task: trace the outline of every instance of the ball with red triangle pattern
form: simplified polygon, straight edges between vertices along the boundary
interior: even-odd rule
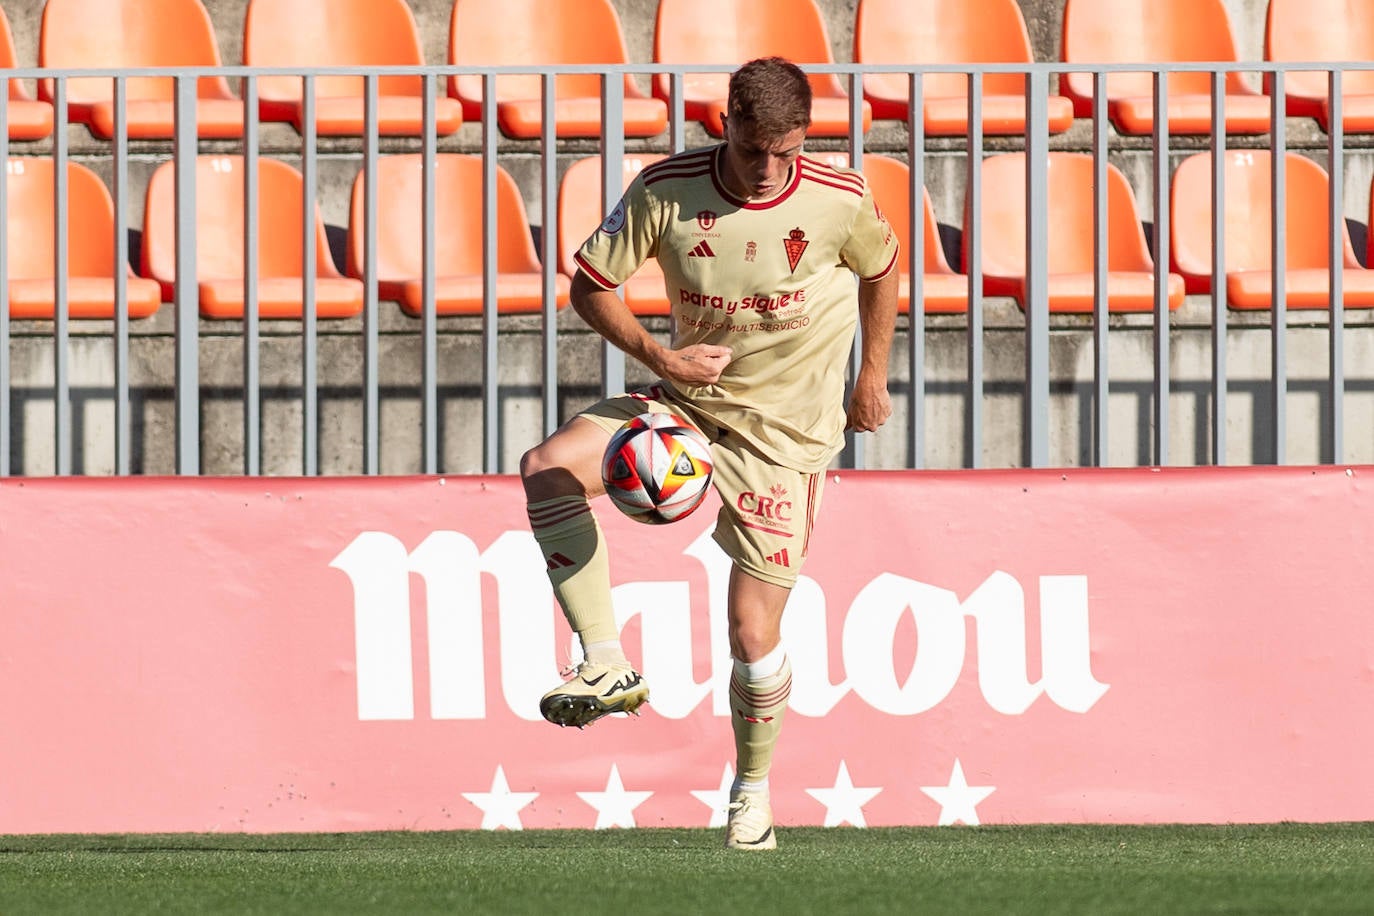
[[[708,492],[713,468],[709,441],[693,424],[673,413],[647,412],[626,421],[610,439],[602,461],[602,477],[606,492],[621,511],[635,520],[649,524],[669,523],[685,518],[701,505]]]

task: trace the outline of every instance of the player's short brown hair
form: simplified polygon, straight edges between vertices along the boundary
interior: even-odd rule
[[[751,125],[756,133],[764,136],[779,137],[810,125],[811,118],[812,90],[806,74],[795,64],[779,56],[753,59],[743,65],[731,75],[728,92],[727,113],[732,122]]]

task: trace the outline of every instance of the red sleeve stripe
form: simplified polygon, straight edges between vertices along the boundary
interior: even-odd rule
[[[818,159],[813,159],[804,155],[801,159],[801,168],[815,174],[823,174],[839,181],[848,181],[857,187],[863,187],[863,176],[848,169],[841,169],[827,162],[823,162]]]
[[[650,186],[662,180],[705,177],[711,173],[710,163],[700,163],[698,164],[683,164],[673,168],[658,170],[650,174],[647,169],[643,173],[645,185]]]
[[[898,247],[894,245],[894,250],[892,258],[886,267],[878,273],[868,277],[861,278],[866,281],[871,281],[883,278],[892,272],[897,263],[900,251]]]
[[[856,193],[862,194],[863,186],[863,176],[852,172],[842,171],[825,163],[806,157],[801,158],[803,176],[827,184],[846,185]]]
[[[611,281],[586,262],[580,252],[574,254],[574,259],[579,268],[596,284],[606,290],[615,290],[620,284]]]
[[[711,166],[713,151],[709,149],[682,154],[652,163],[644,167],[641,173],[647,185],[659,180],[676,177],[696,177],[709,174]]]

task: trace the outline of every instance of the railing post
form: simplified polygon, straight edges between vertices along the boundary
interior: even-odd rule
[[[1211,285],[1212,323],[1212,462],[1216,466],[1226,465],[1227,389],[1227,315],[1226,254],[1226,189],[1225,72],[1219,70],[1212,73],[1212,127],[1211,144],[1212,166],[1211,234],[1213,249]]]
[[[198,331],[199,311],[196,257],[196,178],[197,132],[195,114],[197,80],[179,75],[175,80],[174,168],[176,193],[175,220],[176,224],[175,327],[175,388],[176,474],[193,476],[200,474],[200,449]]]
[[[623,80],[602,73],[601,82],[601,133],[600,142],[602,177],[602,213],[610,213],[620,199],[624,151],[623,129],[619,126],[623,118]],[[602,396],[610,396],[625,390],[625,354],[608,341],[601,342]]]
[[[1045,69],[1032,69],[1026,79],[1026,203],[1027,225],[1026,235],[1025,344],[1026,359],[1023,407],[1023,461],[1027,467],[1042,467],[1048,464],[1048,403],[1049,393],[1048,370],[1048,239],[1049,231],[1047,177],[1048,164],[1047,113],[1048,78]]]
[[[1153,463],[1160,467],[1169,463],[1170,387],[1170,317],[1168,297],[1169,233],[1169,141],[1167,73],[1160,68],[1153,72],[1153,193],[1154,316],[1153,326],[1154,348],[1154,378],[1153,421],[1155,429]]]
[[[1328,409],[1327,421],[1330,432],[1330,460],[1334,463],[1344,462],[1344,337],[1343,333],[1344,319],[1343,285],[1345,224],[1344,219],[1344,149],[1342,95],[1342,71],[1337,65],[1329,74],[1328,157],[1330,178],[1329,199],[1329,276]]]
[[[913,71],[909,76],[910,117],[909,122],[908,157],[911,182],[908,192],[909,234],[911,251],[907,255],[909,281],[908,334],[909,341],[908,368],[910,383],[907,444],[910,468],[919,469],[925,467],[925,308],[924,304],[925,226],[924,204],[925,192],[925,145],[923,109],[923,80],[921,72]]]
[[[1286,216],[1286,152],[1284,74],[1281,69],[1274,72],[1271,102],[1271,228],[1271,281],[1272,301],[1271,350],[1272,408],[1274,463],[1281,466],[1286,460],[1286,402],[1287,396],[1286,359],[1286,253],[1287,249]]]

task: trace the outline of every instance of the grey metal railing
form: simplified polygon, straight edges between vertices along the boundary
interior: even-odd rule
[[[566,348],[580,330],[554,306],[559,159],[601,153],[604,210],[619,197],[620,162],[631,150],[680,151],[698,138],[683,113],[684,76],[719,68],[638,64],[622,66],[155,69],[151,70],[11,70],[10,79],[54,78],[57,127],[49,144],[15,144],[0,134],[0,156],[50,155],[56,163],[55,212],[66,213],[66,163],[76,155],[108,166],[115,211],[116,263],[129,262],[134,160],[170,155],[176,161],[177,282],[171,311],[173,442],[154,441],[163,428],[135,415],[130,347],[140,332],[131,325],[123,271],[116,270],[116,317],[108,326],[113,376],[93,394],[113,404],[108,468],[73,434],[73,330],[68,307],[66,226],[59,221],[54,240],[56,312],[52,321],[15,323],[9,316],[7,244],[0,235],[0,474],[222,472],[206,463],[206,443],[228,434],[220,425],[206,426],[201,350],[211,325],[198,317],[194,156],[203,149],[240,151],[246,159],[244,264],[250,277],[256,269],[257,156],[298,155],[304,180],[304,263],[313,263],[321,164],[343,164],[365,176],[364,308],[358,324],[342,331],[360,350],[355,430],[334,437],[357,457],[322,456],[321,360],[321,333],[312,278],[303,282],[304,311],[293,336],[299,340],[299,461],[294,469],[266,468],[264,410],[263,339],[254,283],[244,280],[245,318],[229,332],[242,345],[240,473],[389,473],[399,465],[387,457],[396,450],[419,453],[403,470],[437,473],[514,471],[514,458],[593,395],[621,390],[635,374],[615,348],[594,341],[600,364],[568,384]],[[1050,408],[1066,366],[1055,362],[1056,335],[1086,334],[1093,358],[1075,463],[1112,464],[1109,433],[1119,425],[1111,405],[1111,343],[1138,326],[1116,321],[1107,310],[1106,160],[1115,153],[1149,157],[1148,186],[1137,191],[1151,206],[1155,273],[1148,425],[1127,417],[1149,441],[1146,464],[1172,464],[1174,328],[1168,302],[1171,153],[1206,149],[1212,155],[1213,273],[1207,311],[1210,364],[1201,417],[1208,441],[1192,463],[1227,464],[1234,363],[1228,361],[1228,335],[1236,328],[1226,301],[1224,78],[1231,71],[1272,78],[1271,133],[1229,141],[1272,148],[1274,188],[1285,188],[1284,75],[1294,71],[1326,71],[1332,94],[1331,129],[1308,153],[1325,153],[1331,182],[1328,215],[1331,243],[1326,358],[1320,377],[1320,461],[1342,462],[1367,455],[1346,437],[1347,349],[1352,335],[1341,295],[1348,159],[1373,156],[1374,143],[1348,139],[1341,127],[1342,73],[1374,64],[1244,62],[1198,64],[905,66],[841,64],[807,67],[845,77],[851,97],[848,151],[857,168],[867,148],[906,158],[909,168],[911,313],[902,328],[901,410],[893,431],[853,438],[841,461],[849,466],[926,468],[934,444],[928,433],[932,334],[964,334],[961,409],[962,459],[934,465],[980,467],[987,463],[989,339],[978,220],[964,224],[969,307],[961,328],[934,323],[922,307],[923,193],[935,163],[957,158],[969,214],[981,212],[981,161],[993,139],[983,135],[980,88],[987,73],[1020,73],[1026,78],[1027,128],[1022,137],[994,141],[1027,152],[1026,306],[1021,317],[1021,373],[1009,384],[1020,403],[1019,454],[993,463],[1047,466],[1056,454]],[[1107,74],[1124,71],[1154,74],[1154,132],[1147,138],[1122,138],[1109,129],[1105,103],[1075,126],[1078,147],[1095,158],[1095,303],[1087,326],[1049,314],[1047,250],[1053,242],[1045,175],[1051,146],[1046,102],[1053,78],[1068,72],[1093,74],[1096,99],[1104,99]],[[484,308],[479,325],[449,326],[436,312],[435,159],[449,149],[483,156]],[[377,293],[377,160],[399,148],[418,149],[423,159],[423,308],[416,326],[395,327]],[[543,310],[513,331],[496,306],[496,166],[517,159],[535,163],[525,194],[538,200],[543,278]],[[544,128],[536,144],[505,141],[488,105],[472,138],[439,138],[433,101],[449,74],[481,74],[488,98],[503,73],[542,76]],[[902,74],[908,78],[913,111],[921,111],[925,75],[954,72],[970,76],[969,133],[963,142],[927,138],[920,117],[864,132],[859,88],[866,73]],[[1269,440],[1253,448],[1256,461],[1286,463],[1289,438],[1289,315],[1282,295],[1276,295],[1269,317],[1268,403],[1249,422]],[[553,126],[554,77],[562,73],[602,73],[603,134],[595,147],[557,139]],[[175,79],[176,129],[170,144],[131,143],[127,135],[127,80],[152,75]],[[363,136],[322,146],[313,124],[317,79],[331,75],[362,76],[365,99]],[[1162,89],[1169,72],[1210,73],[1213,111],[1211,135],[1172,146]],[[242,141],[199,141],[193,119],[197,78],[212,73],[241,81],[245,127]],[[71,145],[65,125],[67,79],[107,77],[114,87],[115,140]],[[303,78],[305,127],[290,148],[263,149],[257,79],[285,73]],[[621,132],[624,75],[670,74],[669,127],[665,136],[628,145]],[[378,79],[386,75],[420,75],[424,85],[423,130],[412,142],[382,137],[378,129]],[[418,345],[418,423],[388,425],[383,340]],[[37,339],[51,336],[52,464],[30,458],[39,422],[15,404],[14,372],[25,369],[24,406],[45,400],[31,378]],[[443,340],[475,339],[479,356],[467,422],[444,418],[456,395],[446,390]],[[1284,290],[1287,234],[1283,193],[1275,193],[1272,216],[1272,289]],[[502,345],[537,335],[537,356],[507,365]],[[533,388],[534,422],[513,418],[515,390]],[[475,459],[452,460],[455,440],[481,440]],[[1374,367],[1359,365],[1360,392],[1374,386]],[[81,323],[80,337],[103,337],[106,325]],[[0,176],[0,206],[9,207],[7,173]],[[150,455],[173,454],[170,468]]]

